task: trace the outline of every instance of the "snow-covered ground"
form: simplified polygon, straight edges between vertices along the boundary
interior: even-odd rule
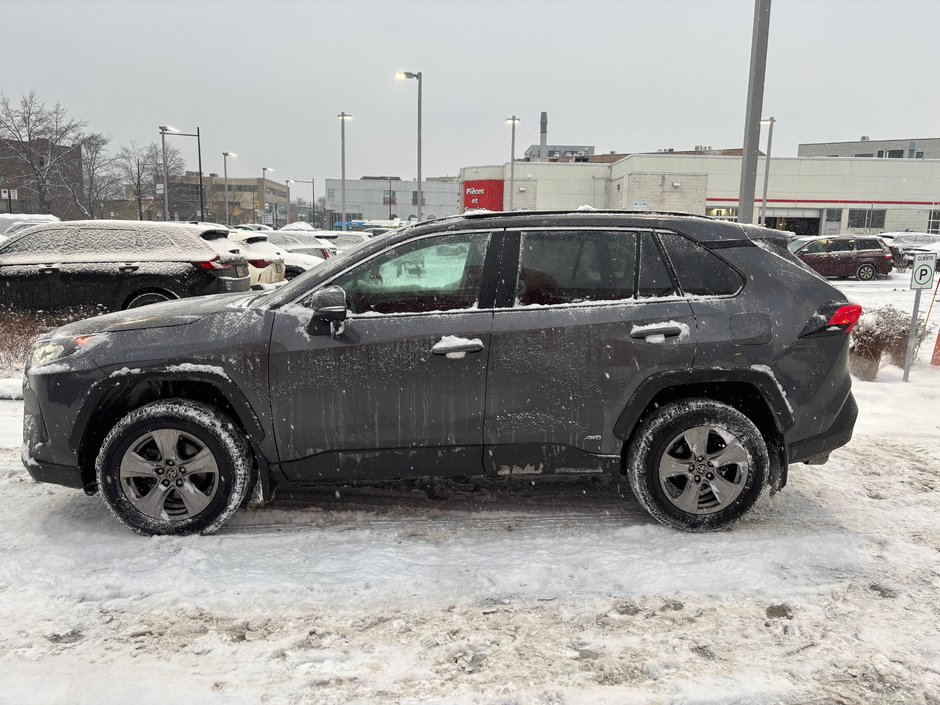
[[[854,383],[861,413],[854,440],[823,466],[793,466],[788,487],[729,533],[685,535],[657,525],[615,487],[588,482],[562,487],[452,491],[435,500],[408,488],[315,493],[260,510],[240,512],[226,529],[211,537],[141,539],[116,524],[97,497],[30,482],[17,457],[22,401],[0,401],[0,676],[0,702],[23,703],[292,703],[491,703],[497,704],[755,703],[940,703],[940,369],[925,365],[926,350],[908,385],[894,368],[883,369],[875,383]],[[913,297],[896,276],[887,282],[843,284],[849,297],[867,306],[891,303],[908,310]]]

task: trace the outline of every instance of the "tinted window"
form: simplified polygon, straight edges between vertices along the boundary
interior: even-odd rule
[[[620,231],[536,231],[523,233],[521,238],[519,278],[517,289],[517,305],[543,305],[628,299],[633,297],[637,241],[635,233]]]
[[[638,297],[655,297],[675,295],[675,288],[673,282],[652,233],[642,233],[640,237],[640,256]]]
[[[876,240],[868,239],[860,239],[855,241],[855,246],[856,250],[881,250],[882,248],[880,242]]]
[[[65,252],[71,252],[75,250],[74,231],[68,228],[58,228],[27,233],[2,247],[0,254],[5,255],[34,255],[38,257],[50,255],[58,255]]]
[[[743,278],[722,259],[699,244],[677,234],[663,233],[661,238],[675,271],[684,294],[689,295],[731,295],[736,293],[744,283]]]
[[[828,249],[829,252],[850,252],[854,250],[855,242],[854,240],[831,240]]]
[[[439,311],[473,308],[477,304],[482,277],[484,258],[490,235],[485,233],[467,233],[425,239],[403,245],[380,255],[339,277],[334,283],[345,290],[350,311],[354,313],[393,313]]]
[[[801,252],[801,254],[812,254],[829,252],[832,241],[830,240],[817,240],[809,243]]]

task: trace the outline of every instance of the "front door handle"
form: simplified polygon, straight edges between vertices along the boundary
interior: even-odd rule
[[[630,334],[633,339],[643,339],[647,342],[661,342],[668,337],[677,337],[682,335],[688,328],[676,323],[669,322],[669,323],[654,324],[639,326],[634,326]]]
[[[51,274],[56,273],[60,271],[59,267],[55,266],[46,266],[40,268],[40,272],[44,274]]]
[[[432,354],[439,355],[447,355],[448,358],[455,359],[461,358],[467,353],[474,353],[482,351],[484,348],[483,342],[478,338],[472,339],[461,338],[456,336],[444,336],[441,340],[434,345],[431,350]]]
[[[119,267],[119,271],[124,272],[131,272],[139,270],[139,265],[134,265],[126,264],[128,265],[123,265]]]

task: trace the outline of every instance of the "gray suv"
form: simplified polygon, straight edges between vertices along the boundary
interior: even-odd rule
[[[682,530],[704,531],[726,527],[749,512],[766,487],[783,488],[790,463],[824,463],[830,451],[849,442],[857,413],[847,370],[848,335],[861,310],[787,251],[785,237],[777,231],[681,214],[592,211],[476,214],[430,221],[364,243],[270,293],[214,296],[111,314],[64,326],[36,342],[25,380],[24,464],[35,479],[100,493],[116,519],[140,534],[185,534],[216,531],[249,496],[262,503],[293,483],[358,483],[419,476],[551,477],[607,473],[625,477],[638,501],[659,521]]]

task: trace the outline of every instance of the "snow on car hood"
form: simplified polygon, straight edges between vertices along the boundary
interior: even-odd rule
[[[169,327],[189,324],[216,313],[233,308],[241,308],[257,294],[233,293],[185,298],[107,314],[82,320],[65,326],[57,330],[56,335],[61,334],[78,336],[96,333],[125,331],[159,327]]]

